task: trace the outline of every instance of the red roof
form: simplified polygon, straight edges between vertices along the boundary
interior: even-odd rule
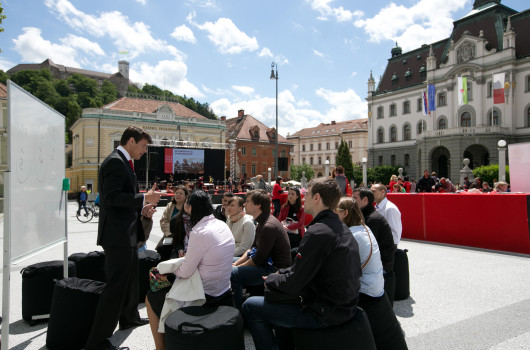
[[[188,117],[200,119],[207,119],[207,118],[192,110],[177,102],[169,102],[158,100],[145,99],[128,97],[123,97],[102,107],[103,109],[147,113],[155,113],[161,105],[165,104],[172,108],[175,115],[183,117]]]
[[[272,142],[274,139],[269,138],[268,134],[276,128],[270,128],[252,116],[247,114],[241,117],[231,118],[226,120],[226,127],[228,131],[228,139],[245,139],[258,141],[265,142]],[[259,139],[251,137],[250,130],[256,130],[256,125],[259,130]],[[287,139],[280,135],[278,135],[278,143],[289,143]]]
[[[290,136],[292,137],[321,137],[329,135],[334,135],[360,130],[368,130],[367,117],[362,119],[358,119],[339,122],[326,123],[322,123],[315,127],[302,129]]]
[[[2,84],[1,82],[0,84],[0,98],[3,99],[7,99],[7,89],[6,85]]]

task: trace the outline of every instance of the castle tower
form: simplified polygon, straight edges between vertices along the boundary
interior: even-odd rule
[[[129,62],[125,61],[126,60],[122,60],[118,62],[119,70],[117,71],[127,79],[129,79]]]

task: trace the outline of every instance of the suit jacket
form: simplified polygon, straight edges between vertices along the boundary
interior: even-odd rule
[[[103,162],[100,168],[99,175],[100,211],[97,244],[106,247],[135,247],[139,241],[145,241],[144,232],[140,218],[144,197],[139,191],[137,179],[125,156],[118,150],[114,150]]]

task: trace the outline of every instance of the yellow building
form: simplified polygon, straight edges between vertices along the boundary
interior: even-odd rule
[[[124,97],[100,108],[90,108],[84,109],[81,117],[71,126],[72,136],[72,166],[66,169],[66,177],[71,179],[71,193],[77,193],[83,184],[96,193],[98,186],[98,170],[101,163],[119,144],[122,133],[128,126],[133,125],[141,127],[153,137],[153,146],[204,149],[227,149],[225,121],[209,119],[187,108],[180,103],[128,97]],[[147,164],[143,168],[137,167],[136,172],[142,188],[148,182],[152,182],[149,177],[151,171],[156,171],[152,165]]]

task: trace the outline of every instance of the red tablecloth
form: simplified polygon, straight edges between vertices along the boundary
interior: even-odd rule
[[[530,254],[529,211],[530,196],[526,194],[474,194],[470,193],[454,194],[444,193],[427,194],[388,194],[388,199],[397,205],[401,212],[403,227],[402,237],[412,239],[512,252]]]

